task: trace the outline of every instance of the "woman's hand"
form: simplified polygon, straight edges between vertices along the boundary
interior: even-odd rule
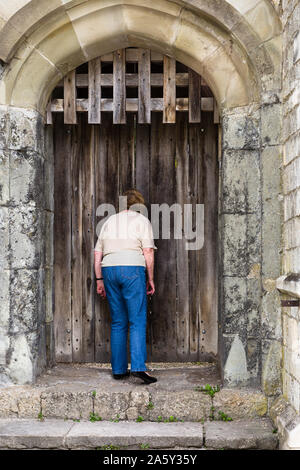
[[[154,282],[153,280],[148,280],[147,283],[147,295],[153,295],[155,291],[155,287]]]
[[[106,294],[103,280],[98,280],[97,283],[97,293],[102,296],[101,297],[105,298],[106,296]]]

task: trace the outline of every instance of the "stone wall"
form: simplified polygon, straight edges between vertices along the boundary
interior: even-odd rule
[[[280,245],[281,205],[280,164],[282,156],[280,141],[281,127],[281,113],[280,90],[276,89],[262,99],[263,103],[228,110],[223,113],[223,131],[221,173],[220,222],[220,233],[223,238],[220,245],[223,251],[220,257],[221,286],[220,284],[221,325],[220,348],[224,367],[224,381],[229,385],[252,385],[260,387],[271,400],[281,393],[280,359],[281,355],[281,318],[279,294],[276,288],[276,279],[280,274]]]
[[[0,111],[0,276],[1,293],[0,306],[0,382],[8,382],[24,383],[33,381],[46,364],[46,338],[49,345],[52,337],[52,276],[53,254],[51,238],[53,221],[53,192],[51,188],[53,175],[53,164],[51,146],[51,137],[43,124],[41,116],[33,110],[1,106]],[[47,361],[51,362],[51,354]]]
[[[283,274],[300,273],[300,34],[299,30],[300,24],[300,1],[296,0],[284,1],[283,24],[284,28],[283,87],[283,133],[284,151],[283,174],[284,200],[284,217],[283,232],[284,242],[283,265]],[[300,410],[300,309],[296,307],[288,307],[283,309],[283,352],[284,356],[283,369],[283,391],[284,395],[299,414]],[[300,275],[299,279],[295,278],[300,284]]]

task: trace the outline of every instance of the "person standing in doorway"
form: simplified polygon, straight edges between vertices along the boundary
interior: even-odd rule
[[[147,301],[147,294],[151,295],[155,293],[154,277],[154,249],[158,248],[154,245],[152,225],[147,217],[134,210],[134,205],[144,205],[144,199],[141,193],[134,189],[130,189],[124,193],[127,203],[127,209],[111,216],[105,221],[101,229],[94,251],[94,263],[97,285],[97,293],[108,300],[111,317],[111,361],[113,377],[118,380],[131,375],[139,378],[147,384],[155,383],[157,379],[146,372],[147,368],[145,364],[147,356],[146,343]],[[127,346],[128,324],[129,322],[131,371],[128,370]]]

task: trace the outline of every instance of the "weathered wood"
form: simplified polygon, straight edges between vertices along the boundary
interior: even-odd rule
[[[134,179],[135,141],[134,143],[135,135],[134,137],[135,128],[134,121],[136,116],[132,114],[128,115],[126,124],[120,127],[120,142],[119,165],[119,194],[121,195],[127,190],[134,187]]]
[[[100,58],[97,58],[88,62],[88,91],[89,95],[88,122],[91,124],[96,124],[101,123],[101,63]]]
[[[126,73],[125,75],[126,87],[137,87],[139,83],[139,75],[136,73]],[[181,87],[187,87],[189,84],[189,80],[188,73],[176,73],[176,86]],[[76,88],[87,88],[89,84],[88,74],[76,74]],[[150,74],[150,81],[152,87],[163,87],[163,74],[158,73]],[[101,74],[101,86],[113,86],[113,74]],[[64,86],[63,79],[55,86],[59,88]]]
[[[176,74],[176,63],[175,59],[164,56],[164,74],[163,97],[163,123],[175,123],[176,119],[176,82],[175,78]]]
[[[218,257],[218,239],[217,235],[218,219],[217,203],[218,199],[218,173],[217,150],[217,126],[213,124],[213,120],[212,115],[204,115],[201,127],[205,128],[201,136],[202,142],[201,146],[203,150],[202,165],[203,176],[202,181],[202,189],[204,208],[204,216],[205,220],[204,229],[204,244],[203,249],[199,251],[200,257],[199,265],[201,281],[199,285],[201,306],[201,332],[205,331],[201,336],[202,357],[206,352],[217,353],[217,336],[218,332],[216,326],[218,319],[217,311],[218,309],[218,297],[216,294],[218,287],[217,261]]]
[[[55,304],[54,311],[54,325],[56,348],[55,357],[58,362],[72,362],[72,321],[71,298],[71,163],[69,155],[69,151],[71,143],[71,129],[63,124],[63,115],[55,116],[54,129],[54,135],[55,173],[54,177],[55,183],[55,191],[54,195],[55,205],[54,230],[54,280],[55,278],[54,299]]]
[[[83,229],[82,212],[82,194],[83,190],[81,177],[82,171],[81,167],[82,161],[82,153],[83,149],[82,134],[83,129],[81,116],[79,119],[79,126],[70,126],[71,137],[68,152],[71,163],[71,176],[72,180],[71,193],[71,259],[71,264],[72,280],[71,284],[72,300],[72,337],[73,361],[78,362],[84,361],[82,346],[82,297],[83,293],[82,276],[82,269],[84,261],[82,254],[82,233]],[[61,216],[57,214],[58,219]]]
[[[200,274],[200,266],[202,249],[193,250],[191,249],[187,252],[188,256],[190,281],[189,284],[189,354],[190,360],[197,361],[201,359],[200,350],[202,324],[200,294],[200,284],[204,281]],[[196,221],[196,204],[204,204],[203,185],[205,176],[203,173],[203,161],[205,157],[203,150],[203,142],[206,137],[202,131],[202,125],[189,124],[189,180],[190,196],[189,201],[192,205],[190,230],[194,231],[197,226],[199,227],[201,221]],[[191,239],[188,243],[193,243],[197,239]],[[208,223],[205,219],[204,223]]]
[[[178,359],[184,361],[189,359],[189,330],[190,326],[189,322],[190,308],[189,300],[191,295],[195,294],[194,292],[190,293],[189,290],[190,279],[189,272],[189,261],[188,252],[186,249],[186,239],[184,236],[184,226],[182,226],[181,234],[183,238],[175,240],[176,246],[176,269],[177,273],[176,294],[176,313],[175,317],[176,325],[176,350]],[[182,113],[177,117],[176,126],[176,196],[175,200],[181,206],[183,214],[181,220],[184,221],[183,217],[185,204],[190,203],[189,190],[189,157],[188,130],[187,113]]]
[[[193,70],[189,68],[189,123],[201,123],[201,77]]]
[[[140,124],[147,123],[151,123],[151,97],[150,74],[151,69],[150,58],[150,50],[144,49],[140,49],[139,72],[139,86],[138,109],[138,121]]]
[[[125,70],[125,49],[120,49],[114,52],[113,69],[113,91],[114,95],[113,102],[113,124],[121,124],[126,122],[126,93]]]
[[[108,174],[108,161],[111,156],[110,151],[111,132],[112,122],[112,115],[104,113],[101,126],[96,126],[95,131],[95,208],[104,203],[110,202],[107,197],[108,187],[108,178],[111,178]],[[110,324],[111,322],[109,308],[107,299],[103,299],[97,294],[95,294],[95,362],[110,362]],[[96,244],[100,230],[99,227],[96,233],[97,225],[95,226],[94,245]],[[98,225],[103,218],[95,215],[95,220]]]
[[[83,292],[82,299],[82,353],[86,362],[94,362],[94,298],[95,294],[94,269],[94,255],[93,251],[94,247],[93,240],[95,214],[94,213],[94,132],[95,126],[87,126],[87,115],[82,115],[82,121],[83,132],[82,141],[83,145],[81,170],[82,190],[82,256],[83,260],[82,279]]]
[[[97,240],[96,225],[99,221],[95,209],[103,202],[113,204],[118,211],[118,195],[132,185],[142,192],[148,204],[199,203],[205,204],[205,245],[201,251],[185,251],[185,240],[174,240],[174,223],[171,215],[171,239],[156,239],[155,266],[156,292],[152,300],[152,316],[148,319],[147,338],[148,361],[194,361],[206,359],[208,352],[216,352],[217,336],[217,174],[217,126],[213,126],[213,113],[202,113],[201,123],[188,124],[188,98],[176,98],[175,105],[179,113],[176,124],[163,124],[164,98],[152,98],[150,102],[152,126],[137,123],[138,98],[126,99],[126,109],[131,111],[125,124],[113,124],[113,113],[103,112],[101,125],[88,125],[88,112],[78,115],[78,126],[64,126],[62,113],[54,119],[56,163],[56,181],[55,194],[56,202],[55,229],[55,332],[57,340],[56,355],[58,361],[87,361],[110,362],[110,315],[107,301],[96,294],[93,267],[93,249]],[[213,97],[201,97],[202,111],[209,109],[213,112]],[[77,99],[77,111],[88,111],[89,99]],[[101,99],[101,111],[113,111],[113,100]],[[63,100],[55,100],[55,106],[63,110]]]
[[[173,218],[171,217],[170,225],[171,239],[164,239],[160,236],[156,241],[157,250],[155,256],[155,279],[157,290],[152,300],[153,313],[152,326],[153,335],[152,350],[152,360],[155,361],[175,361],[177,357],[176,350],[176,338],[174,334],[169,333],[175,329],[176,295],[176,261],[175,242],[173,238],[174,228]],[[175,202],[175,126],[169,124],[163,125],[161,116],[157,114],[152,114],[151,137],[151,157],[150,180],[150,200],[152,204],[161,204],[165,203],[171,205]]]
[[[138,98],[126,98],[126,112],[138,112]],[[213,111],[213,98],[207,97],[202,97],[201,102],[201,109],[205,112],[209,112]],[[159,112],[163,111],[163,98],[151,98],[151,111]],[[101,111],[108,112],[113,111],[113,100],[108,98],[101,98]],[[188,98],[176,98],[176,111],[188,111]],[[51,104],[51,112],[63,112],[64,108],[63,99],[54,99]],[[77,99],[76,102],[77,111],[82,112],[88,111],[88,99],[81,98],[83,99]]]
[[[214,104],[213,108],[214,116],[214,124],[218,124],[220,121],[218,106],[216,99],[213,99],[213,104]]]
[[[64,124],[77,124],[76,101],[76,69],[67,74],[64,78],[64,102],[63,100],[64,108]]]

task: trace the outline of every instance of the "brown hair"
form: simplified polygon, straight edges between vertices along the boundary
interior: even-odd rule
[[[145,204],[144,198],[140,192],[134,189],[130,189],[126,191],[125,191],[123,195],[127,197],[127,209],[131,208],[129,207],[135,204]]]

